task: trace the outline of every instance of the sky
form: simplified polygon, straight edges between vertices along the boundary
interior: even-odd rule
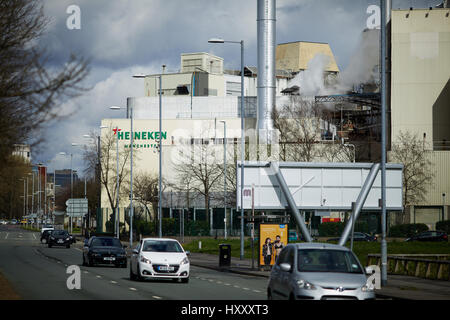
[[[51,21],[44,36],[39,41],[39,45],[44,46],[50,55],[49,68],[56,68],[64,64],[72,53],[90,60],[90,73],[83,85],[92,89],[79,97],[61,102],[61,115],[68,115],[37,133],[45,138],[46,142],[32,150],[32,163],[42,162],[48,165],[49,171],[70,168],[70,158],[58,154],[64,152],[73,154],[73,169],[82,172],[84,168],[82,145],[91,142],[82,136],[98,130],[102,118],[125,118],[125,111],[110,111],[109,106],[126,106],[126,98],[144,96],[144,84],[142,79],[133,78],[132,74],[147,74],[160,73],[162,64],[167,65],[166,72],[177,72],[180,68],[180,53],[207,52],[224,58],[224,68],[229,69],[240,69],[240,50],[238,45],[228,44],[208,44],[208,39],[218,37],[233,41],[244,40],[245,46],[244,64],[248,66],[257,66],[256,37],[257,33],[256,14],[256,0],[43,0],[44,12]],[[370,16],[366,9],[371,5],[380,5],[378,0],[277,0],[276,43],[298,41],[326,42],[330,45],[340,70],[345,70],[356,49],[357,44]],[[439,4],[441,0],[392,0],[392,8],[426,8]],[[80,10],[80,29],[68,29],[67,20],[71,21],[73,11],[66,12],[71,5],[76,5]],[[72,147],[72,142],[79,145]]]

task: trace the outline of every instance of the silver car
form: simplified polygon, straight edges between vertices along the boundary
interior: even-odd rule
[[[317,243],[296,243],[287,245],[281,252],[271,272],[267,291],[268,299],[283,299],[298,300],[302,299],[313,300],[340,300],[345,299],[358,300],[375,299],[375,294],[372,286],[367,284],[368,277],[356,256],[346,247],[331,244]]]

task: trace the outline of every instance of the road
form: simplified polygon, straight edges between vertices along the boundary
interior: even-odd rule
[[[0,270],[16,291],[24,299],[36,300],[34,299],[91,300],[113,299],[128,300],[260,300],[266,298],[266,291],[267,279],[230,273],[224,273],[213,270],[191,266],[190,282],[186,284],[173,282],[169,280],[148,280],[141,282],[129,280],[129,269],[110,267],[85,267],[81,265],[82,257],[80,245],[74,245],[69,249],[62,247],[49,248],[40,243],[40,233],[22,230],[19,226],[6,225],[0,227]],[[68,290],[66,283],[67,279],[70,275],[65,272],[70,265],[78,265],[81,270],[81,289]]]

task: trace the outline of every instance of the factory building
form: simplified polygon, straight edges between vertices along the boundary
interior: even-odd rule
[[[432,182],[424,200],[405,208],[405,223],[424,223],[434,230],[436,222],[445,219],[449,219],[450,189],[450,52],[450,8],[429,9],[393,10],[391,24],[391,63],[392,67],[391,80],[391,139],[394,144],[401,132],[409,132],[423,139],[423,148],[432,164],[433,178]]]

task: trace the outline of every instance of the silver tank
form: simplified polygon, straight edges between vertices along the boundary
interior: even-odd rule
[[[258,130],[273,130],[271,115],[272,109],[275,105],[276,84],[275,73],[275,56],[276,34],[276,0],[257,0],[257,28],[258,50],[257,54],[258,60],[257,100],[258,105],[257,122],[257,126]]]

